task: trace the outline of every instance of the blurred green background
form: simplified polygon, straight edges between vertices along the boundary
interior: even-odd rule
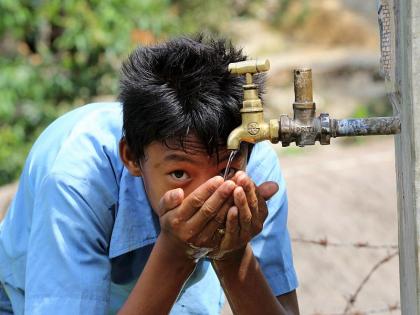
[[[116,95],[119,68],[121,61],[135,46],[163,40],[171,36],[204,31],[214,33],[227,32],[229,27],[227,22],[233,17],[256,16],[266,5],[266,1],[229,0],[196,1],[180,0],[95,0],[88,1],[82,0],[63,1],[59,0],[1,0],[0,6],[0,185],[13,181],[17,178],[32,143],[49,122],[71,108],[94,100],[96,96]],[[265,16],[269,23],[276,24],[282,19],[293,1],[284,0],[276,2],[271,14]],[[305,5],[293,19],[297,21],[305,14]]]

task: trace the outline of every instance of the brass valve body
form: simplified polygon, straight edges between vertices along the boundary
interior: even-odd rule
[[[227,143],[227,148],[231,150],[239,149],[240,143],[244,141],[254,143],[265,140],[269,140],[273,143],[281,142],[283,146],[287,146],[294,141],[299,146],[313,145],[318,140],[322,145],[329,144],[331,137],[353,136],[387,134],[395,134],[400,132],[401,125],[399,117],[381,117],[358,119],[346,119],[338,120],[330,118],[328,113],[322,113],[316,118],[316,106],[313,101],[312,78],[312,71],[308,68],[295,69],[294,74],[294,82],[295,100],[293,104],[293,119],[285,115],[281,115],[279,120],[273,119],[268,122],[264,121],[262,100],[258,97],[258,88],[253,82],[253,74],[269,70],[270,65],[268,60],[249,60],[240,62],[229,64],[228,69],[232,74],[245,75],[246,83],[243,87],[244,93],[243,106],[241,110],[242,124],[230,133]]]

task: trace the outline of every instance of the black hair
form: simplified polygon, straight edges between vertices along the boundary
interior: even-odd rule
[[[153,141],[160,141],[166,144],[170,141],[179,141],[182,148],[186,135],[195,135],[202,144],[209,155],[217,152],[219,145],[225,145],[229,133],[241,123],[240,109],[243,97],[243,77],[228,73],[228,63],[242,61],[246,59],[241,50],[234,48],[230,41],[223,39],[215,39],[200,34],[193,37],[183,37],[172,39],[164,43],[150,46],[136,48],[122,65],[119,99],[123,106],[123,133],[128,145],[137,159],[144,158],[144,148]],[[256,83],[260,85],[262,90],[263,76],[257,76]]]

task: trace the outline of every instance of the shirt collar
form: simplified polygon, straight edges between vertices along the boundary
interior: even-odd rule
[[[141,177],[133,177],[125,167],[121,176],[118,203],[116,205],[116,216],[110,243],[109,253],[109,257],[113,258],[155,242],[160,231],[159,221],[157,216],[152,209],[148,200]]]

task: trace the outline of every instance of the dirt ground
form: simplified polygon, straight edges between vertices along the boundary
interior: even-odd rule
[[[333,243],[366,243],[380,245],[397,245],[397,220],[394,145],[392,137],[371,139],[360,145],[348,147],[341,146],[319,147],[312,152],[298,157],[286,157],[281,160],[288,187],[289,198],[289,227],[292,238],[316,240],[325,239]],[[300,280],[299,296],[302,314],[313,314],[317,313],[328,314],[343,311],[349,298],[353,294],[374,265],[396,249],[373,249],[311,245],[295,241],[293,245],[295,264]],[[355,310],[363,311],[383,309],[399,303],[399,293],[398,258],[393,258],[378,269],[360,292],[355,304]]]
[[[339,141],[332,141],[332,145],[300,148],[301,152],[289,154],[279,146],[274,146],[280,157],[280,162],[286,179],[289,201],[289,231],[293,241],[294,261],[300,284],[298,290],[300,308],[303,315],[339,314],[343,312],[350,298],[375,264],[388,255],[396,252],[395,248],[373,249],[351,247],[351,244],[366,243],[373,245],[397,245],[397,220],[394,151],[394,143],[392,137],[375,137],[367,139],[358,145],[346,145]],[[377,269],[362,288],[351,311],[369,312],[374,310],[379,314],[390,314],[389,309],[399,304],[399,282],[398,257],[393,257]],[[331,246],[303,243],[302,240],[330,242]],[[229,307],[225,306],[224,315],[231,314]],[[391,314],[400,314],[398,310]]]

